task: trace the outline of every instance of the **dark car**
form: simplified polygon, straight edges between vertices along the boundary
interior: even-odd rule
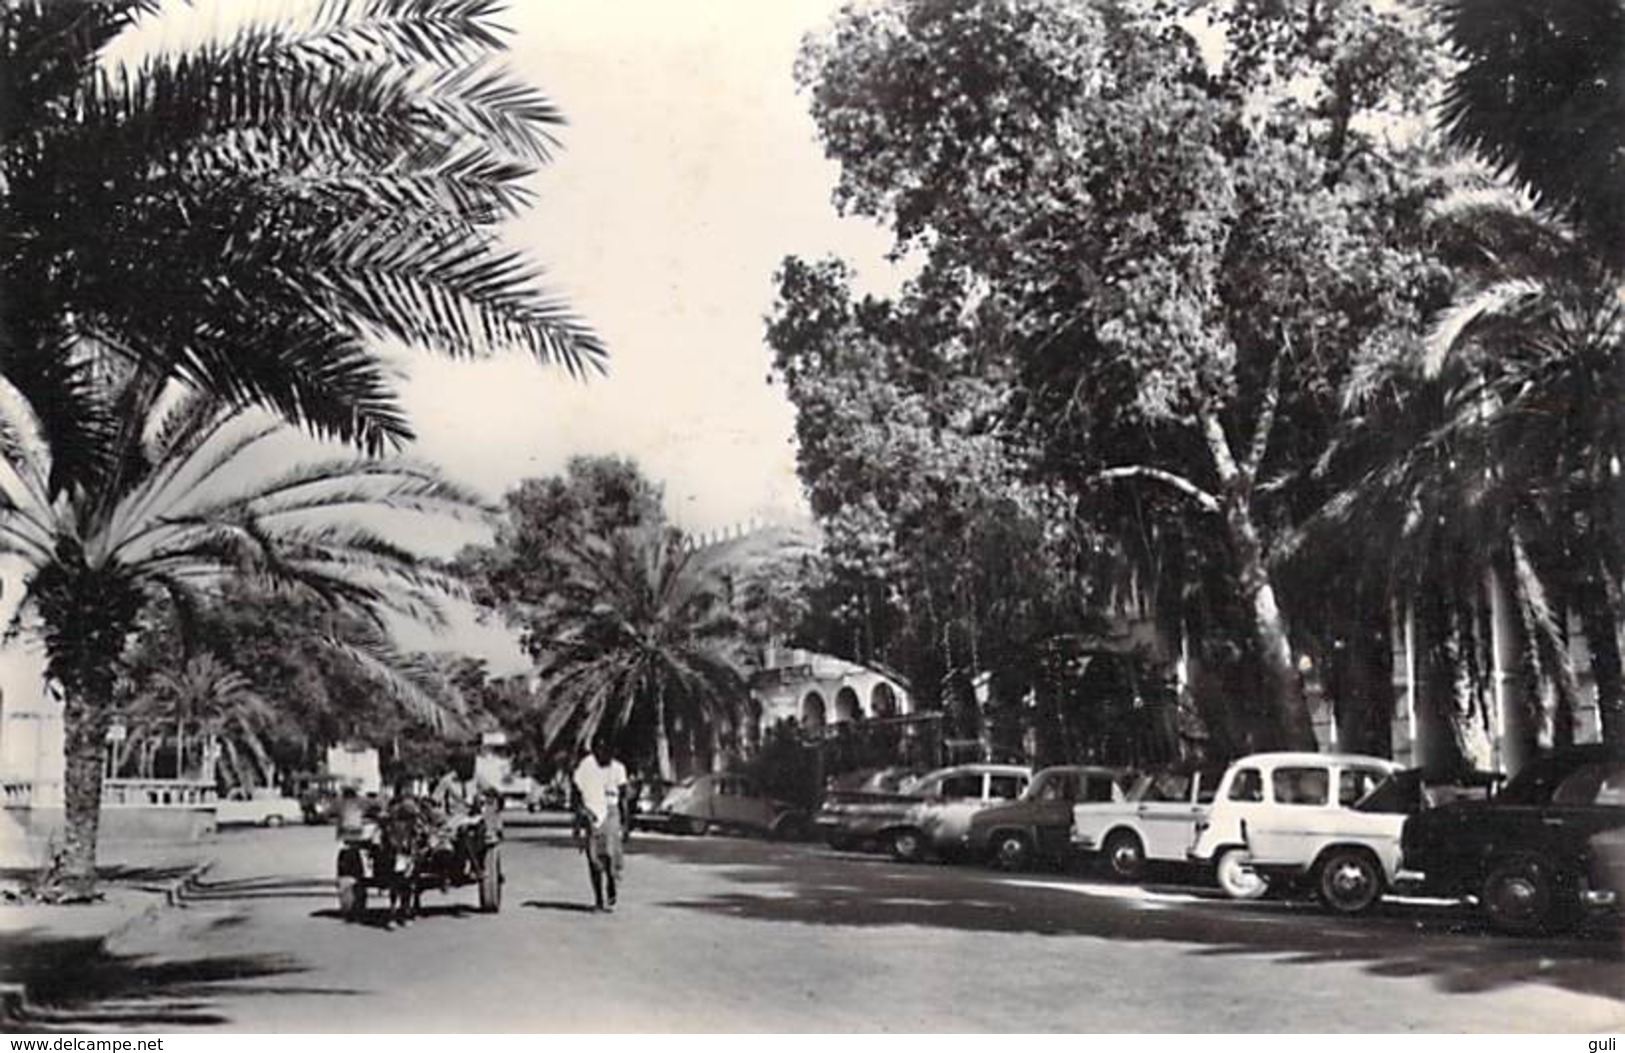
[[[1562,750],[1533,759],[1490,801],[1461,801],[1415,815],[1404,823],[1401,854],[1407,877],[1435,896],[1475,897],[1494,926],[1503,931],[1520,934],[1566,929],[1579,921],[1587,908],[1616,908],[1624,891],[1619,854],[1625,822],[1625,749],[1598,745]]]
[[[811,827],[806,813],[790,804],[768,797],[749,777],[727,774],[706,774],[689,778],[671,787],[653,811],[638,816],[637,827],[702,835],[714,830],[752,832],[784,839],[797,839]]]
[[[1007,870],[1020,870],[1040,859],[1053,863],[1064,862],[1072,854],[1071,837],[1074,805],[1086,802],[1123,801],[1129,774],[1121,768],[1062,766],[1039,770],[1021,799],[984,808],[972,816],[961,847],[964,854]]]

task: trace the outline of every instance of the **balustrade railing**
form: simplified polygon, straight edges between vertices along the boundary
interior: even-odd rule
[[[166,807],[189,808],[211,806],[217,802],[216,787],[211,783],[192,780],[152,779],[108,779],[103,782],[102,801],[103,807]],[[26,808],[34,804],[35,786],[31,780],[0,780],[0,795],[6,808]]]

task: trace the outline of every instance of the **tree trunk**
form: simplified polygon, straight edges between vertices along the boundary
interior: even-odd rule
[[[664,684],[656,688],[656,708],[654,724],[657,765],[662,779],[668,782],[675,781],[675,775],[670,738],[667,723]]]
[[[1597,561],[1590,574],[1581,575],[1577,587],[1577,606],[1588,647],[1595,686],[1602,741],[1616,746],[1625,745],[1625,667],[1622,659],[1618,619],[1621,608],[1616,598],[1611,597],[1607,570]]]
[[[1271,732],[1276,741],[1268,744],[1274,748],[1312,750],[1318,748],[1299,675],[1294,663],[1286,619],[1277,602],[1273,584],[1263,558],[1263,547],[1251,515],[1250,501],[1226,501],[1225,518],[1229,538],[1237,560],[1237,577],[1239,593],[1251,616],[1250,629],[1260,664],[1265,700],[1273,717]]]
[[[71,891],[77,896],[90,896],[95,890],[98,830],[103,782],[103,754],[110,698],[91,699],[80,691],[66,690],[64,707],[65,761],[64,801],[65,805],[64,876]]]
[[[1556,747],[1571,746],[1574,738],[1574,718],[1578,703],[1578,684],[1571,657],[1558,615],[1518,529],[1514,528],[1510,533],[1516,590],[1527,634],[1533,644],[1532,660],[1542,684],[1542,696],[1550,692],[1554,704],[1542,715],[1541,744]]]
[[[1264,547],[1251,511],[1253,477],[1235,458],[1221,423],[1213,414],[1203,414],[1202,425],[1216,473],[1222,485],[1219,509],[1236,563],[1235,570],[1239,595],[1250,615],[1250,632],[1259,663],[1264,699],[1272,718],[1264,748],[1316,750],[1312,721],[1293,656],[1286,618],[1279,606],[1264,556]]]

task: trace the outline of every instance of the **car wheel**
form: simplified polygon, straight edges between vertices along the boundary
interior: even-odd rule
[[[1216,861],[1215,876],[1220,887],[1230,898],[1240,900],[1254,900],[1263,896],[1268,890],[1268,881],[1252,869],[1250,852],[1240,848],[1230,848],[1222,852]]]
[[[1564,929],[1577,919],[1567,897],[1571,885],[1552,864],[1534,858],[1519,858],[1499,862],[1489,870],[1482,887],[1481,903],[1492,925],[1499,931],[1513,935],[1527,935]]]
[[[483,858],[478,893],[480,911],[486,913],[496,913],[500,910],[502,886],[502,873],[500,852],[497,847],[493,846],[486,849]]]
[[[1103,854],[1109,871],[1113,877],[1126,881],[1138,881],[1143,874],[1147,863],[1144,845],[1138,835],[1129,830],[1119,830],[1110,835],[1103,846]]]
[[[921,832],[912,828],[905,828],[893,832],[890,839],[890,850],[895,859],[905,862],[920,862],[925,856],[925,842]]]
[[[274,828],[282,826],[284,822],[283,816],[278,815],[269,815],[264,820],[263,826]]]
[[[1379,900],[1384,890],[1384,879],[1380,865],[1370,853],[1356,849],[1335,849],[1323,859],[1318,869],[1317,889],[1320,900],[1327,908],[1342,914],[1358,914],[1367,911]]]
[[[788,841],[801,841],[807,838],[810,827],[809,820],[803,815],[792,812],[780,816],[774,823],[769,833],[775,840]]]
[[[348,921],[360,920],[365,915],[367,899],[366,889],[355,876],[340,876],[337,880],[338,911]]]
[[[687,817],[684,823],[684,830],[689,834],[696,836],[703,836],[707,834],[710,828],[710,824],[705,819],[697,817]]]
[[[1032,852],[1030,843],[1026,835],[1018,831],[1007,831],[999,834],[994,838],[991,859],[995,866],[1004,871],[1019,871],[1025,869],[1030,863]]]

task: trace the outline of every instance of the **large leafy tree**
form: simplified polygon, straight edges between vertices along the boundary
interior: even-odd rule
[[[538,281],[537,267],[500,243],[499,226],[528,199],[524,180],[550,156],[560,116],[545,96],[492,64],[503,43],[499,0],[325,0],[301,23],[254,23],[180,53],[109,60],[106,49],[159,13],[157,0],[7,0],[0,4],[0,289],[0,372],[32,403],[53,450],[51,486],[65,489],[81,463],[101,457],[125,418],[101,374],[108,363],[186,382],[232,404],[259,404],[308,429],[379,453],[412,435],[376,346],[379,337],[457,357],[519,347],[578,372],[597,365],[604,349]]]
[[[1078,534],[1059,519],[1044,487],[1031,485],[1002,430],[1006,391],[937,312],[942,299],[922,292],[894,302],[854,299],[848,269],[834,260],[812,265],[791,259],[779,273],[779,302],[768,334],[777,370],[797,411],[798,468],[823,531],[828,573],[814,595],[823,619],[808,619],[806,629],[822,638],[822,647],[861,662],[878,662],[904,672],[920,704],[948,709],[964,734],[979,734],[974,684],[987,673],[1002,701],[1015,701],[1029,688],[1037,650],[1053,636],[1085,628],[1092,587],[1078,575]]]
[[[1008,368],[1013,431],[1040,449],[1051,477],[1085,502],[1116,486],[1172,497],[1226,565],[1268,706],[1254,744],[1312,744],[1287,615],[1270,568],[1272,543],[1291,507],[1281,492],[1322,451],[1341,381],[1359,361],[1391,357],[1415,340],[1438,278],[1411,234],[1426,185],[1419,175],[1425,142],[1387,137],[1370,118],[1416,112],[1415,85],[1427,85],[1426,42],[1405,20],[1354,1],[1295,7],[1258,1],[1205,7],[1227,40],[1223,62],[1207,62],[1177,5],[990,0],[968,4],[919,0],[848,9],[804,54],[801,71],[827,150],[842,166],[837,198],[843,208],[890,222],[902,251],[917,250],[924,270],[914,287],[937,292],[967,347]]]
[[[343,518],[359,511],[472,517],[484,514],[476,500],[426,467],[367,459],[339,459],[268,470],[278,426],[243,418],[227,403],[197,395],[171,396],[134,382],[121,400],[124,440],[99,472],[76,471],[70,487],[52,486],[53,450],[38,415],[8,386],[0,403],[0,553],[22,561],[27,589],[17,617],[43,640],[47,674],[60,688],[64,703],[67,872],[80,887],[93,885],[103,763],[102,747],[127,646],[153,601],[163,597],[182,610],[193,610],[224,581],[247,576],[277,588],[306,591],[332,605],[433,619],[453,583],[378,531]]]

